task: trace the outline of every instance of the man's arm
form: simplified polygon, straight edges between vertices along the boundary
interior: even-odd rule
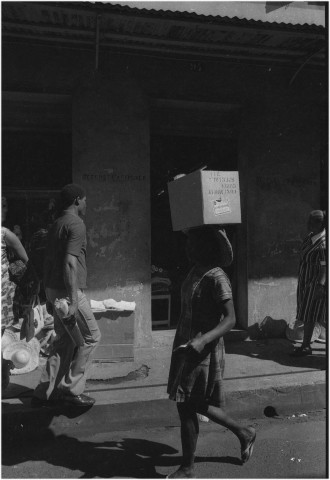
[[[64,259],[63,272],[63,277],[66,288],[67,294],[69,298],[70,302],[69,308],[68,317],[74,316],[77,312],[78,308],[78,303],[77,280],[77,257],[70,254],[66,254]]]
[[[78,258],[81,252],[82,246],[86,233],[85,225],[82,223],[71,225],[68,229],[65,246],[65,253],[63,267],[63,279],[70,302],[68,316],[75,316],[78,309],[78,291],[77,282],[78,262]]]

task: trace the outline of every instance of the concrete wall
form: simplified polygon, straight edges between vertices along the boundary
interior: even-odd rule
[[[268,315],[276,319],[284,319],[288,322],[295,318],[296,310],[296,292],[299,257],[298,252],[301,241],[306,233],[306,225],[309,212],[313,209],[320,208],[320,132],[324,127],[320,121],[320,106],[315,99],[312,85],[303,92],[303,83],[290,87],[283,77],[278,77],[278,81],[273,83],[271,95],[265,96],[247,108],[242,123],[241,153],[245,172],[247,193],[247,206],[248,290],[248,325],[259,322]]]
[[[246,327],[267,316],[290,319],[295,313],[295,293],[298,262],[297,251],[305,230],[306,219],[310,210],[319,206],[319,171],[320,131],[324,127],[319,120],[326,95],[323,73],[303,67],[291,85],[289,84],[298,67],[255,66],[242,63],[201,62],[201,68],[195,70],[189,61],[123,56],[101,52],[100,67],[102,78],[93,78],[94,57],[91,51],[3,45],[3,90],[61,93],[73,94],[74,180],[83,182],[87,189],[89,208],[86,221],[89,239],[90,294],[96,299],[107,295],[126,300],[139,299],[136,326],[136,345],[147,345],[150,340],[149,241],[148,168],[149,144],[147,98],[172,99],[240,105],[243,113],[236,135],[239,148],[239,167],[242,192],[243,225],[239,227],[239,273],[240,303],[247,313],[242,325]],[[118,174],[121,180],[96,178],[87,175],[104,175],[106,170]],[[121,176],[136,175],[141,180]]]
[[[110,77],[95,73],[74,91],[72,110],[73,180],[86,188],[88,206],[86,219],[88,243],[88,293],[91,299],[100,300],[110,298],[136,302],[135,321],[135,346],[144,346],[150,344],[150,255],[149,140],[148,117],[145,100],[131,79],[123,72],[116,70]]]

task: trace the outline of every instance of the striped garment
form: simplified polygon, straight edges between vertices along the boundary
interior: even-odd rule
[[[225,401],[223,376],[225,363],[225,352],[223,338],[212,342],[206,346],[201,354],[191,351],[182,351],[172,352],[171,363],[167,391],[170,399],[179,402],[191,401],[197,403],[205,401],[211,405],[222,407]],[[173,346],[173,350],[178,346],[183,344],[194,338],[199,332],[203,334],[215,328],[223,318],[222,305],[224,301],[232,298],[231,286],[228,278],[221,268],[217,267],[199,274],[194,267],[188,275],[182,286],[181,299],[181,314]]]
[[[306,323],[311,323],[315,324],[317,322],[324,326],[326,325],[326,298],[325,294],[322,298],[315,298],[315,294],[319,278],[322,265],[326,266],[326,236],[324,231],[320,234],[313,237],[311,233],[304,239],[300,253],[300,263],[298,277],[297,300],[297,320]]]

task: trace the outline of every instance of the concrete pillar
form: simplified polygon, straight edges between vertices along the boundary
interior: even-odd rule
[[[149,132],[147,103],[142,93],[126,73],[117,70],[108,76],[96,74],[83,81],[73,96],[72,134],[73,142],[73,181],[80,184],[87,190],[87,211],[86,218],[88,249],[87,257],[88,275],[88,297],[97,300],[112,298],[117,301],[136,301],[134,341],[135,347],[151,346],[150,247],[149,149]],[[101,328],[106,329],[106,320]]]
[[[308,215],[311,210],[319,207],[320,186],[319,181],[319,171],[320,157],[318,107],[312,104],[303,104],[292,100],[288,92],[288,97],[274,97],[270,104],[252,105],[246,109],[242,120],[240,150],[241,162],[244,172],[247,232],[248,321],[246,326],[251,326],[269,316],[275,319],[283,319],[287,322],[294,321],[296,313],[296,294],[299,259],[299,249],[303,238],[306,234],[306,223]]]

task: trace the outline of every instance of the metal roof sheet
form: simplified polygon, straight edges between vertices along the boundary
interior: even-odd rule
[[[197,15],[207,17],[225,17],[229,19],[238,20],[259,21],[269,23],[296,25],[315,25],[325,27],[325,9],[324,2],[302,2],[298,1],[288,2],[267,2],[245,1],[191,1],[187,0],[179,1],[174,0],[164,1],[116,0],[118,1],[101,2],[105,5],[108,3],[155,13],[160,11],[164,13],[169,12],[176,13]]]
[[[326,29],[316,25],[295,25],[226,17],[198,15],[194,12],[185,12],[139,9],[107,2],[65,2],[2,2],[2,36],[3,44],[7,42],[29,42],[95,48],[96,31],[99,27],[99,46],[116,51],[136,53],[151,53],[168,56],[185,56],[214,59],[237,60],[251,60],[259,62],[290,64],[297,62],[308,62],[308,66],[324,66],[326,50]]]

